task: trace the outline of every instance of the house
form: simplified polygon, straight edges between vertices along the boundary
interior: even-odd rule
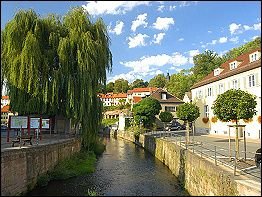
[[[185,92],[185,94],[183,100],[185,103],[188,102],[192,102],[192,96],[191,92]]]
[[[1,125],[4,124],[4,125],[8,125],[8,122],[9,116],[17,115],[17,113],[14,114],[14,113],[10,111],[10,106],[8,105],[4,105],[6,106],[1,107]]]
[[[10,105],[10,103],[9,96],[3,95],[1,99],[1,109],[3,106]]]
[[[256,48],[258,49],[253,50],[248,53],[243,54],[234,59],[229,60],[221,65],[220,67],[215,69],[203,79],[191,87],[192,96],[192,100],[200,109],[200,117],[196,120],[195,125],[195,131],[199,133],[207,133],[219,135],[228,135],[229,129],[228,125],[233,124],[229,122],[222,122],[216,119],[211,108],[213,103],[216,99],[218,95],[230,89],[240,89],[256,96],[257,105],[256,109],[257,113],[253,118],[251,122],[245,122],[241,119],[239,123],[245,125],[246,137],[256,139],[261,139],[261,48]],[[234,131],[232,127],[232,135],[235,135]],[[206,117],[209,119],[202,119]],[[209,120],[207,122],[203,120]]]
[[[177,107],[178,106],[184,103],[184,102],[175,96],[174,96],[165,90],[161,88],[159,88],[149,97],[157,99],[159,101],[162,108],[160,111],[160,112],[164,111],[168,111],[171,112],[174,118],[177,119],[176,113]]]
[[[149,96],[159,88],[151,87],[147,87],[145,88],[135,88],[132,90],[128,90],[127,93],[127,99],[128,101],[131,105],[131,109],[132,109],[134,104],[138,103],[140,101],[144,98],[148,97]]]
[[[120,93],[116,94],[112,92],[110,92],[106,94],[100,94],[98,95],[103,103],[104,106],[116,106],[122,104],[127,104],[128,102],[127,98],[127,94],[125,93]]]

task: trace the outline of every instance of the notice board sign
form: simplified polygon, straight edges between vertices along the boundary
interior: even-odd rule
[[[28,126],[28,117],[26,116],[10,116],[11,119],[10,120],[11,123],[9,124],[11,125],[10,128],[27,128]]]
[[[30,128],[36,129],[39,128],[40,124],[40,118],[30,118]]]
[[[42,128],[45,129],[49,129],[50,127],[50,120],[48,119],[42,119]]]
[[[40,128],[40,122],[40,118],[30,118],[30,128],[35,129],[36,129]],[[50,123],[49,119],[42,119],[42,126],[41,128],[44,129],[49,129],[49,124],[50,126],[49,121]]]

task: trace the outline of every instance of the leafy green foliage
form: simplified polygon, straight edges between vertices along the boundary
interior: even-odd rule
[[[166,86],[168,91],[169,92],[177,97],[181,99],[183,99],[185,92],[190,91],[190,87],[194,84],[195,80],[194,75],[190,75],[186,73],[181,71],[180,73],[175,74],[171,75],[170,79]]]
[[[107,126],[115,124],[118,120],[118,118],[115,118],[111,119],[102,119],[102,124],[105,126]]]
[[[167,111],[163,112],[161,112],[159,116],[160,120],[163,122],[169,122],[173,120],[173,116],[171,112]]]
[[[121,79],[117,79],[114,84],[114,93],[126,93],[129,88],[129,85],[127,80]]]
[[[102,103],[97,97],[97,92],[102,84],[106,84],[106,71],[111,71],[112,65],[112,55],[109,48],[110,42],[106,26],[101,18],[98,18],[96,22],[92,23],[89,15],[84,12],[83,8],[78,7],[71,10],[62,19],[54,15],[50,15],[45,18],[41,18],[32,10],[26,11],[20,10],[11,21],[10,20],[2,31],[1,38],[2,43],[1,48],[1,68],[3,80],[6,80],[7,88],[12,110],[17,112],[21,115],[26,115],[34,113],[40,114],[53,115],[59,114],[71,119],[76,124],[81,123],[83,138],[82,142],[84,146],[89,148],[91,143],[95,141],[96,137],[102,117]]]
[[[167,80],[166,82],[166,76],[165,78],[164,74],[159,74],[154,77],[155,78],[150,79],[148,86],[149,87],[154,87],[163,88],[166,84]]]
[[[188,121],[188,122],[192,122],[198,118],[200,116],[199,107],[192,103],[185,103],[183,104],[178,106],[177,109],[176,113],[178,118],[181,120]]]
[[[106,86],[106,92],[113,92],[114,90],[114,83],[113,82],[109,82]]]
[[[138,88],[143,88],[148,86],[148,82],[146,80],[145,82],[141,79],[137,79],[134,81],[133,82],[130,86],[131,86],[131,89]]]
[[[155,98],[147,97],[149,98],[142,99],[139,103],[135,104],[133,108],[134,116],[135,123],[138,125],[140,124],[140,119],[142,122],[143,126],[147,128],[151,127],[153,123],[155,120],[155,115],[159,114],[160,110],[161,110],[161,106],[158,100],[154,99]]]
[[[255,110],[257,103],[255,99],[256,97],[253,95],[239,89],[238,90],[232,89],[231,89],[221,94],[220,94],[214,102],[213,106],[212,107],[214,113],[218,118],[219,119],[223,121],[229,121],[234,120],[247,119],[251,118],[256,114],[256,110]]]

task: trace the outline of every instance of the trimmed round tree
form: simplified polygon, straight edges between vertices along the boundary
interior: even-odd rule
[[[166,127],[166,123],[172,121],[173,120],[173,116],[171,112],[167,111],[163,111],[165,112],[161,112],[159,116],[160,119],[163,123],[164,121],[164,123]]]
[[[189,142],[189,123],[194,121],[200,116],[199,107],[197,106],[193,103],[185,103],[183,104],[178,106],[177,109],[176,113],[178,118],[181,120],[185,121],[187,125],[186,132],[186,146]]]
[[[244,91],[240,90],[231,89],[221,94],[220,94],[214,102],[212,107],[214,115],[216,115],[217,116],[219,120],[226,122],[231,121],[235,121],[236,125],[235,124],[236,130],[236,152],[237,150],[236,156],[238,159],[239,155],[239,149],[238,130],[239,120],[242,119],[246,119],[253,118],[253,117],[256,113],[255,109],[257,104],[256,100],[256,96]]]
[[[138,103],[134,105],[133,109],[134,115],[134,119],[137,125],[139,125],[141,121],[143,122],[143,126],[147,128],[150,128],[154,122],[155,120],[155,115],[159,114],[160,110],[161,110],[161,106],[159,101],[153,98],[149,97],[142,100]]]

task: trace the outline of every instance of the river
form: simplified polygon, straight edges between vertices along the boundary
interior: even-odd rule
[[[96,170],[93,174],[84,175],[61,181],[51,181],[46,187],[36,188],[27,194],[29,196],[87,196],[88,191],[95,191],[96,195],[103,196],[190,196],[179,184],[178,180],[165,165],[149,153],[131,142],[120,139],[116,139],[112,137],[105,137],[104,139],[106,143],[106,151],[97,159]]]

